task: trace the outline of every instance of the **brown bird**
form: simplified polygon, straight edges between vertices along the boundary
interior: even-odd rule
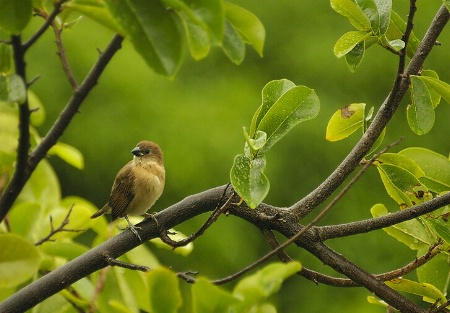
[[[137,231],[138,227],[132,225],[128,218],[128,215],[144,215],[153,218],[153,215],[145,213],[151,208],[161,195],[163,191],[165,183],[165,172],[162,152],[159,146],[153,142],[149,141],[142,141],[131,151],[134,155],[133,160],[127,163],[117,174],[112,188],[109,200],[101,209],[91,216],[91,218],[96,218],[106,213],[111,214],[113,221],[119,218],[125,218],[132,232],[142,241]]]

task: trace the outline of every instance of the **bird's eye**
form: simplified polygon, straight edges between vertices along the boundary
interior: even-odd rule
[[[145,154],[149,154],[150,152],[150,150],[148,149],[144,149],[142,152]]]

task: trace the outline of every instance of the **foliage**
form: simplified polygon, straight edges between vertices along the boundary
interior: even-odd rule
[[[77,25],[79,14],[90,18],[126,38],[154,72],[172,79],[180,69],[186,49],[194,60],[201,60],[210,54],[212,47],[218,46],[230,61],[236,64],[243,63],[248,43],[262,57],[266,30],[254,14],[239,6],[221,0],[193,1],[166,0],[147,2],[142,0],[114,1],[73,0],[50,3],[26,0],[19,6],[12,0],[0,0],[0,28],[11,40],[0,41],[0,154],[1,184],[13,182],[21,162],[25,164],[25,182],[9,211],[7,221],[0,224],[0,301],[18,292],[24,286],[90,252],[94,248],[119,233],[118,222],[108,225],[104,219],[90,220],[90,215],[98,209],[87,200],[76,196],[62,197],[57,175],[48,161],[42,158],[35,167],[31,167],[33,153],[45,145],[51,131],[43,137],[36,128],[44,122],[46,116],[43,102],[29,88],[30,84],[20,70],[21,55],[41,35],[38,29],[28,42],[21,43],[21,35],[30,23],[32,11],[50,21],[60,44],[58,33]],[[177,312],[188,306],[195,312],[277,312],[269,297],[277,293],[285,280],[294,274],[304,274],[299,262],[271,263],[256,273],[240,280],[231,292],[220,288],[204,277],[199,277],[191,288],[180,287],[178,274],[163,267],[149,245],[141,245],[121,255],[116,264],[143,264],[155,269],[145,273],[117,267],[108,267],[82,278],[36,306],[33,311],[69,312],[95,310],[102,312]],[[377,136],[366,144],[360,158],[353,161],[376,168],[387,194],[399,208],[398,212],[429,203],[446,195],[450,190],[450,160],[445,156],[421,147],[409,147],[396,153],[378,152],[388,131],[383,125],[377,135],[373,130],[380,119],[373,106],[366,113],[366,103],[350,103],[336,111],[329,120],[325,138],[330,141],[340,141],[359,131],[362,139]],[[251,216],[260,205],[269,193],[270,183],[264,172],[267,164],[266,153],[300,122],[314,119],[319,113],[319,98],[314,90],[286,79],[268,81],[262,90],[262,103],[253,115],[249,129],[243,127],[244,153],[236,155],[230,174],[231,185],[245,204],[229,211],[237,217]],[[441,205],[417,217],[384,225],[385,232],[417,253],[418,260],[431,253],[434,258],[416,269],[417,280],[402,278],[386,279],[385,283],[390,289],[421,296],[425,302],[445,305],[450,273],[448,258],[450,249],[449,206]],[[356,30],[347,32],[338,39],[333,51],[338,58],[345,56],[350,72],[355,72],[360,65],[367,49],[377,44],[400,58],[413,58],[421,42],[412,32],[412,21],[405,21],[392,8],[392,2],[384,0],[331,0],[331,7],[346,18]],[[407,123],[415,134],[426,135],[438,120],[435,111],[442,99],[450,103],[450,85],[440,79],[435,70],[422,70],[407,77],[411,100],[406,112]],[[43,155],[54,155],[76,168],[84,169],[84,160],[81,151],[55,139]],[[287,209],[279,209],[274,216],[261,214],[263,223],[253,222],[262,230],[283,230],[279,223],[288,223],[286,212],[296,217],[313,206],[294,205]],[[370,210],[374,221],[396,214],[385,203],[377,203]],[[321,240],[319,247],[301,240],[298,244],[326,263],[318,251],[325,246]],[[329,262],[330,266],[360,284],[347,270],[347,264]],[[368,302],[387,306],[392,305],[392,299],[370,297]],[[194,246],[190,244],[174,251],[185,256],[191,253]],[[69,79],[74,78],[60,49],[59,53]],[[167,241],[153,240],[153,246],[168,249]],[[177,230],[177,240],[189,239]],[[295,235],[300,237],[313,223]],[[84,241],[82,236],[91,236],[91,242]],[[74,82],[74,96],[80,90]],[[266,234],[267,239],[272,245],[275,240]],[[299,219],[292,224],[297,228]],[[403,79],[401,70],[397,78]]]

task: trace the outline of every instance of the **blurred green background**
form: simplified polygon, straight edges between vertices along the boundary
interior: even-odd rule
[[[139,140],[148,139],[157,142],[164,150],[167,175],[165,192],[154,208],[161,210],[191,194],[227,183],[234,156],[243,150],[242,126],[248,126],[254,112],[260,104],[261,89],[271,80],[285,78],[314,89],[321,100],[321,112],[315,120],[302,123],[280,142],[268,155],[267,175],[271,182],[271,190],[265,202],[279,206],[289,206],[310,192],[332,172],[358,139],[356,135],[342,142],[330,143],[325,140],[325,130],[329,117],[339,108],[353,102],[364,102],[377,109],[390,91],[397,68],[397,58],[379,47],[370,47],[356,73],[350,73],[344,60],[333,55],[333,45],[342,34],[353,29],[346,19],[333,11],[327,1],[243,1],[234,1],[258,16],[266,28],[266,43],[262,59],[247,45],[247,54],[242,66],[233,65],[217,47],[205,60],[196,63],[186,54],[185,62],[174,80],[168,80],[153,73],[127,41],[113,60],[63,136],[62,141],[81,149],[85,158],[85,170],[79,171],[54,158],[50,159],[60,178],[64,195],[79,195],[101,207],[107,200],[115,174],[132,156],[130,151]],[[211,278],[219,278],[235,272],[269,250],[256,228],[234,217],[224,217],[195,242],[194,252],[186,258],[161,249],[152,249],[162,262],[178,271],[195,270]],[[288,280],[274,300],[281,312],[384,312],[382,308],[367,304],[366,297],[371,294],[363,288],[340,289],[316,284],[298,277]],[[71,91],[56,54],[53,34],[49,31],[32,49],[28,57],[28,78],[42,76],[31,88],[41,99],[47,111],[47,122],[40,129],[41,135],[46,132],[69,98]],[[330,246],[369,271],[377,273],[394,269],[414,259],[415,253],[382,232],[327,242]],[[369,208],[376,203],[383,202],[392,210],[397,210],[395,203],[387,197],[376,171],[372,168],[322,221],[321,226],[371,218]],[[78,80],[82,80],[98,56],[97,48],[103,49],[114,33],[85,17],[72,30],[62,33],[69,61]],[[419,137],[410,131],[405,120],[406,100],[388,128],[385,144],[404,136],[405,140],[394,151],[411,146],[427,147],[445,155],[449,154],[448,125],[450,109],[446,102],[437,107],[436,125],[429,134]],[[435,48],[425,66],[438,72],[442,80],[450,82],[449,58],[450,30],[446,29],[440,38],[442,45]],[[429,23],[442,2],[419,0],[414,32],[421,39]],[[337,275],[307,253],[292,247],[289,252],[305,266],[333,275]],[[177,228],[187,234],[196,230],[208,216],[201,216]],[[405,20],[410,1],[402,0],[394,2],[394,7]],[[34,25],[41,25],[37,18]]]

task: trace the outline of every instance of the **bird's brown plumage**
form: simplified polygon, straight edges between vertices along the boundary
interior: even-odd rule
[[[165,172],[162,152],[158,145],[150,141],[140,141],[132,151],[134,155],[133,160],[127,163],[117,174],[112,188],[109,200],[104,207],[90,217],[95,218],[106,213],[112,214],[112,220],[129,215],[143,215],[151,208],[163,192],[165,181]]]

